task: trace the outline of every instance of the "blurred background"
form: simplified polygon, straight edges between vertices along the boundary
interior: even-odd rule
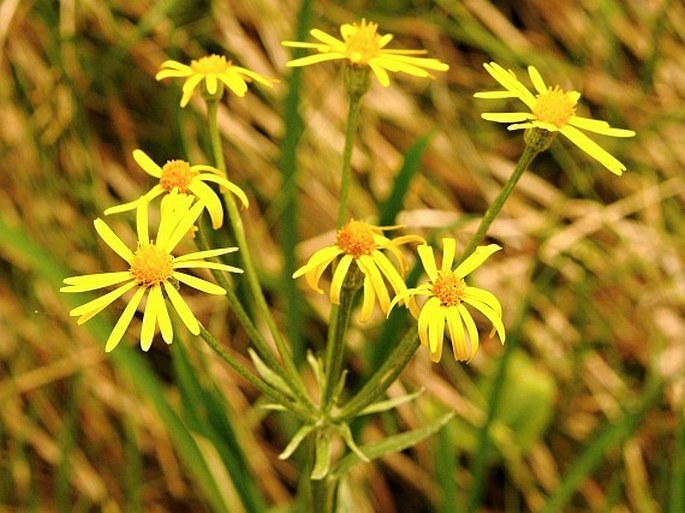
[[[300,3],[296,0],[1,0],[0,19],[0,512],[210,512],[305,511],[295,499],[300,482],[302,451],[286,462],[276,459],[298,426],[288,414],[266,414],[258,394],[182,328],[170,347],[157,338],[148,354],[138,349],[139,316],[116,351],[104,354],[104,340],[124,305],[120,301],[81,328],[67,312],[88,298],[58,293],[63,277],[123,268],[121,260],[98,239],[91,222],[109,206],[136,198],[153,184],[131,158],[132,149],[142,148],[158,163],[178,157],[196,163],[211,163],[204,104],[198,95],[181,111],[179,81],[154,81],[159,65],[169,57],[185,63],[214,51],[280,82],[271,90],[253,84],[245,98],[226,97],[219,114],[230,178],[246,190],[252,205],[242,216],[272,306],[298,357],[323,345],[328,302],[288,277],[315,250],[334,239],[336,195],[347,105],[339,62],[307,67],[294,79],[284,63],[292,56],[279,42],[297,39],[297,29],[316,27],[335,35],[338,25],[366,17],[394,36],[392,48],[422,48],[451,66],[433,82],[395,74],[388,89],[375,83],[365,98],[355,156],[351,209],[356,218],[399,224],[430,239],[453,236],[465,244],[524,149],[521,135],[480,119],[480,112],[513,108],[514,103],[474,100],[474,91],[500,89],[481,64],[493,60],[515,71],[527,85],[526,65],[535,65],[549,84],[583,93],[579,113],[637,131],[635,139],[593,138],[627,165],[628,171],[618,178],[561,138],[532,164],[489,233],[504,249],[473,275],[471,283],[495,292],[502,302],[509,337],[504,348],[484,330],[481,351],[470,365],[453,362],[448,347],[441,363],[434,366],[422,348],[389,394],[394,397],[424,387],[426,392],[411,404],[353,426],[359,442],[419,427],[450,409],[458,414],[440,433],[414,449],[355,468],[341,488],[341,504],[352,512],[515,512],[682,513],[685,509],[685,426],[683,416],[685,342],[685,6],[681,1],[405,0]],[[380,316],[352,331],[348,347],[351,386],[356,388],[387,354],[394,339]],[[246,338],[223,300],[187,293],[192,309],[213,334],[248,366]],[[126,241],[134,241],[131,215],[107,220]],[[230,242],[230,233],[222,231],[216,242]]]

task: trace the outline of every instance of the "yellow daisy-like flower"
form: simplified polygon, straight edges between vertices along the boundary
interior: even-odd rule
[[[483,113],[482,117],[487,120],[504,123],[513,123],[508,128],[509,130],[538,128],[553,132],[560,132],[574,144],[614,173],[620,176],[627,167],[579,130],[582,129],[591,132],[614,137],[634,137],[636,132],[630,130],[614,128],[604,121],[582,117],[575,115],[577,104],[581,94],[576,91],[565,92],[557,86],[548,87],[535,67],[529,66],[527,71],[538,95],[534,95],[526,86],[519,81],[511,70],[507,70],[494,62],[483,64],[489,74],[507,90],[503,91],[480,92],[473,95],[478,98],[488,99],[519,98],[532,112],[494,113]]]
[[[155,76],[156,80],[173,77],[186,79],[183,86],[183,93],[180,103],[181,107],[185,107],[189,102],[192,95],[199,84],[204,80],[207,93],[221,97],[224,85],[228,87],[233,93],[240,97],[244,96],[247,90],[247,82],[253,80],[270,88],[276,81],[248,69],[235,65],[224,56],[213,54],[196,60],[192,60],[189,66],[173,60],[168,60],[162,63],[161,69]]]
[[[148,202],[161,194],[169,193],[175,190],[182,194],[192,194],[203,202],[211,218],[213,228],[216,229],[222,226],[224,214],[220,198],[205,182],[213,182],[230,191],[238,197],[246,209],[249,205],[247,197],[241,188],[224,178],[219,170],[211,166],[205,165],[191,165],[187,162],[182,160],[171,160],[161,167],[157,164],[142,150],[136,149],[133,153],[133,158],[144,171],[154,177],[159,179],[159,183],[137,200],[106,209],[104,214],[108,215],[133,210],[142,202]]]
[[[410,235],[389,239],[382,235],[382,228],[357,220],[351,220],[337,232],[335,244],[324,248],[313,254],[306,264],[293,274],[293,279],[304,275],[308,285],[319,293],[324,293],[318,284],[325,269],[335,261],[338,256],[342,255],[333,274],[329,296],[332,304],[339,304],[341,291],[351,266],[355,264],[364,276],[363,287],[364,294],[360,320],[365,323],[370,317],[377,298],[383,312],[387,313],[391,304],[386,281],[395,294],[405,291],[406,287],[401,275],[406,272],[407,266],[406,260],[399,249],[400,245],[412,242],[424,242],[421,237]],[[382,251],[388,250],[397,260],[399,271]]]
[[[502,310],[498,299],[491,293],[482,289],[466,285],[464,278],[474,270],[479,267],[495,252],[501,249],[498,245],[479,246],[475,251],[452,271],[457,241],[452,238],[443,238],[442,264],[438,270],[432,246],[421,244],[417,249],[424,268],[431,282],[402,292],[393,300],[392,307],[397,302],[403,301],[408,302],[413,296],[424,295],[429,297],[422,307],[418,316],[418,331],[421,344],[429,349],[432,362],[438,362],[441,358],[445,327],[451,339],[455,360],[470,361],[476,354],[479,344],[479,336],[474,320],[465,306],[467,304],[479,311],[492,323],[502,343],[505,341],[505,331],[502,321]]]
[[[360,23],[344,24],[340,27],[342,41],[318,29],[311,30],[310,34],[321,43],[314,43],[286,41],[281,44],[288,47],[316,49],[318,54],[292,60],[287,63],[288,67],[304,66],[325,61],[343,59],[352,66],[367,66],[372,70],[379,81],[386,88],[390,83],[387,71],[396,72],[403,72],[414,76],[435,78],[426,70],[439,71],[447,71],[450,67],[437,59],[416,56],[427,54],[426,50],[405,50],[385,49],[386,45],[393,39],[393,34],[387,34],[381,35],[377,33],[378,24],[362,19]]]
[[[141,348],[146,351],[150,348],[158,324],[165,343],[170,344],[174,336],[165,298],[169,300],[190,332],[196,335],[200,332],[199,323],[178,291],[179,282],[209,294],[220,295],[227,293],[222,287],[181,271],[185,269],[205,268],[238,273],[243,273],[241,269],[225,264],[204,261],[203,259],[229,253],[239,249],[230,247],[191,253],[176,257],[170,254],[194,224],[204,207],[200,201],[191,206],[193,196],[172,195],[163,208],[156,241],[149,240],[147,203],[139,203],[136,216],[138,240],[137,249],[132,251],[101,218],[94,221],[95,229],[107,245],[128,263],[129,269],[124,271],[75,276],[64,279],[65,286],[59,291],[69,293],[92,291],[119,284],[115,290],[71,310],[70,315],[79,317],[78,324],[84,323],[129,291],[135,291],[108,338],[105,348],[107,352],[113,350],[121,340],[142,300],[146,296],[140,339]]]

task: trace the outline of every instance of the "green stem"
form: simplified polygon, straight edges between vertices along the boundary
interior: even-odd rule
[[[404,369],[419,346],[418,333],[415,329],[410,329],[380,367],[365,384],[359,392],[343,406],[335,418],[334,422],[347,422],[356,416],[359,412],[379,398],[396,379]]]
[[[256,328],[235,292],[233,283],[229,276],[217,270],[211,270],[212,273],[219,285],[227,291],[226,296],[228,303],[239,322],[254,346],[258,354],[269,368],[284,378],[286,377],[285,372],[274,355],[265,339],[260,332]],[[205,230],[205,226],[200,222],[198,222],[198,229],[196,240],[198,248],[202,250],[209,250],[210,248]],[[218,258],[215,258],[214,260],[221,262]]]
[[[231,192],[227,191],[223,194],[229,217],[240,252],[249,289],[257,307],[263,316],[271,333],[283,362],[286,374],[297,396],[308,405],[312,405],[311,400],[307,394],[304,385],[295,365],[287,345],[276,325],[275,321],[266,302],[247,242],[244,229],[236,202]],[[217,121],[218,109],[218,100],[207,101],[209,131],[216,167],[226,176],[226,168]]]
[[[340,305],[332,305],[331,317],[332,321],[329,327],[324,367],[326,379],[322,396],[322,407],[324,411],[328,411],[332,405],[332,401],[340,376],[342,365],[345,346],[345,336],[350,319],[356,290],[343,287],[341,294],[341,301]]]
[[[312,499],[312,507],[311,511],[319,513],[334,513],[335,509],[335,492],[337,488],[337,480],[331,476],[327,476],[319,480],[310,480]]]
[[[337,227],[340,228],[348,221],[348,201],[351,182],[351,161],[358,125],[358,115],[360,110],[362,94],[349,94],[349,101],[347,122],[343,155],[343,161],[341,179],[341,184],[338,215],[337,222]]]
[[[235,358],[227,352],[211,334],[206,329],[203,325],[200,325],[200,336],[217,354],[223,360],[242,377],[263,393],[284,406],[307,422],[314,422],[314,417],[311,411],[302,406],[299,402],[294,401],[278,390],[260,379],[252,373]]]
[[[521,156],[512,174],[509,178],[504,187],[497,197],[487,210],[476,232],[471,239],[461,258],[463,260],[474,252],[477,247],[484,239],[490,226],[500,211],[516,185],[525,170],[527,169],[534,159],[541,151],[530,145],[526,145],[524,152]]]

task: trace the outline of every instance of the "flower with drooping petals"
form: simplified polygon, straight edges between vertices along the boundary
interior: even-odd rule
[[[519,81],[511,70],[507,70],[495,62],[483,64],[486,70],[506,90],[475,93],[474,97],[486,99],[519,98],[532,112],[494,113],[482,113],[482,117],[487,120],[503,123],[513,123],[507,128],[511,130],[536,128],[552,132],[560,132],[573,143],[612,172],[620,176],[627,167],[579,130],[582,129],[591,132],[614,137],[634,137],[636,132],[630,130],[613,128],[607,122],[578,116],[574,113],[581,93],[574,91],[565,92],[557,86],[548,87],[535,67],[529,66],[527,71],[538,95],[534,95],[526,86]]]
[[[427,54],[426,50],[412,50],[390,49],[385,48],[394,36],[390,34],[379,35],[377,31],[379,25],[362,19],[360,23],[344,24],[340,27],[342,41],[318,29],[310,30],[310,35],[320,42],[316,43],[285,41],[282,45],[290,47],[315,49],[319,52],[314,55],[292,60],[287,63],[287,67],[298,67],[325,61],[343,59],[352,67],[369,67],[383,86],[387,87],[389,83],[388,71],[395,72],[402,72],[419,77],[434,77],[426,70],[437,71],[447,71],[450,67],[437,59],[417,56]]]
[[[192,95],[199,84],[204,81],[205,89],[208,94],[220,98],[223,93],[223,86],[227,87],[235,94],[240,97],[244,96],[247,90],[247,82],[253,80],[270,88],[276,81],[248,69],[235,65],[224,56],[213,54],[196,60],[192,60],[189,66],[173,60],[168,60],[162,63],[160,71],[155,76],[156,80],[173,77],[186,79],[183,86],[183,93],[180,103],[181,107],[185,107],[189,102]]]
[[[138,203],[136,219],[138,239],[137,250],[131,250],[102,219],[96,219],[94,223],[96,230],[105,243],[128,263],[128,270],[70,277],[64,279],[65,286],[61,288],[60,292],[71,293],[92,291],[115,285],[119,286],[112,291],[71,310],[70,315],[79,317],[78,324],[83,324],[130,290],[135,291],[109,336],[105,346],[107,352],[113,350],[121,340],[142,300],[146,296],[140,339],[141,348],[146,351],[151,347],[157,324],[160,329],[163,340],[169,345],[173,339],[173,331],[165,298],[169,299],[175,310],[191,333],[197,335],[200,331],[199,323],[178,291],[179,284],[184,284],[206,293],[216,295],[226,294],[226,290],[215,284],[181,271],[186,269],[203,268],[239,273],[244,271],[229,265],[202,260],[232,252],[239,248],[229,247],[196,252],[174,257],[171,253],[197,220],[204,206],[200,201],[191,206],[195,197],[175,194],[164,204],[156,241],[150,241],[148,229],[148,204],[143,202]]]
[[[339,304],[341,291],[348,275],[358,269],[363,275],[363,302],[360,317],[360,322],[365,322],[370,318],[377,298],[383,312],[387,313],[390,306],[390,299],[387,283],[395,294],[405,291],[406,286],[402,277],[407,267],[406,259],[399,250],[399,246],[411,242],[424,242],[421,237],[410,235],[389,239],[382,235],[382,228],[359,220],[351,220],[338,230],[335,244],[321,249],[313,254],[305,265],[292,274],[294,279],[304,275],[308,285],[319,293],[323,293],[318,284],[321,277],[326,268],[342,255],[334,270],[329,295],[330,301],[334,304]],[[399,270],[383,252],[387,250],[395,257]]]
[[[192,194],[203,202],[211,218],[213,228],[216,229],[222,226],[224,214],[220,198],[205,182],[215,182],[221,187],[227,189],[239,198],[245,208],[249,205],[247,197],[242,189],[222,176],[222,172],[212,166],[204,165],[191,165],[187,162],[182,160],[173,160],[169,161],[161,167],[157,164],[142,150],[136,149],[133,153],[133,158],[144,171],[154,177],[159,179],[159,183],[144,195],[135,201],[107,208],[103,214],[107,215],[134,210],[140,202],[148,202],[160,195],[176,190],[181,194]]]
[[[441,359],[445,327],[451,340],[455,359],[461,361],[470,361],[476,354],[479,344],[479,337],[475,322],[465,305],[469,305],[482,313],[493,325],[502,343],[505,341],[505,331],[502,321],[502,311],[500,303],[492,293],[483,289],[466,285],[464,278],[474,270],[482,265],[488,257],[501,248],[497,245],[480,246],[452,271],[457,241],[452,238],[443,238],[443,253],[441,267],[437,267],[433,248],[424,244],[417,247],[421,261],[430,281],[400,293],[393,299],[392,306],[397,302],[402,301],[408,302],[413,296],[422,295],[429,296],[418,314],[418,331],[421,344],[429,349],[431,361],[437,362]]]

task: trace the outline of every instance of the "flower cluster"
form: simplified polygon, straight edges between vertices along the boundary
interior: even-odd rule
[[[452,271],[456,248],[455,238],[443,239],[443,255],[441,267],[437,268],[433,249],[425,243],[421,237],[410,235],[389,239],[382,235],[382,228],[357,220],[351,220],[338,231],[335,243],[314,253],[305,265],[293,274],[294,279],[304,275],[308,286],[320,293],[319,281],[325,270],[335,262],[329,294],[330,302],[339,305],[341,290],[355,273],[360,271],[363,276],[363,299],[359,321],[364,322],[370,319],[376,298],[383,313],[388,314],[395,304],[405,304],[418,320],[419,340],[429,350],[431,359],[435,362],[441,359],[445,325],[453,346],[455,359],[469,362],[474,357],[480,343],[475,322],[464,304],[469,305],[479,311],[492,323],[502,342],[506,339],[502,318],[502,309],[496,297],[488,291],[466,285],[463,278],[483,264],[488,257],[501,248],[496,245],[481,246]],[[421,242],[417,251],[431,283],[408,289],[403,278],[407,268],[406,260],[398,246],[411,242]],[[430,296],[420,309],[414,298],[418,295]],[[382,252],[387,251],[394,255],[395,264]]]
[[[246,209],[249,201],[244,191],[228,179],[224,170],[175,158],[160,165],[138,148],[132,156],[142,170],[159,181],[139,199],[105,209],[105,215],[136,210],[137,247],[131,248],[100,218],[93,223],[101,239],[127,263],[125,270],[65,278],[62,293],[89,292],[116,285],[116,289],[71,310],[70,315],[78,317],[78,325],[89,320],[118,299],[128,295],[128,301],[105,345],[110,352],[120,341],[142,304],[141,347],[148,351],[158,327],[164,341],[172,342],[173,330],[166,299],[191,333],[198,334],[202,328],[180,293],[181,284],[212,295],[226,294],[225,288],[187,272],[198,268],[237,273],[243,271],[226,263],[204,260],[234,252],[238,248],[205,249],[180,255],[172,254],[205,209],[215,230],[223,225],[225,207],[215,189],[234,195]],[[433,248],[416,234],[387,238],[383,231],[399,227],[379,227],[354,218],[339,228],[334,243],[315,252],[293,275],[293,279],[304,276],[309,287],[322,294],[319,284],[326,269],[332,269],[328,296],[332,304],[340,304],[343,295],[363,291],[359,320],[366,323],[372,316],[376,303],[387,316],[395,305],[405,305],[417,319],[418,340],[428,349],[432,361],[440,361],[445,335],[451,340],[455,360],[472,361],[479,347],[479,333],[470,309],[476,310],[489,322],[504,344],[505,333],[500,302],[491,292],[465,284],[465,278],[501,248],[494,244],[479,246],[455,266],[456,240],[444,237],[442,255],[439,268]],[[542,141],[536,151],[544,150],[558,132],[618,176],[627,167],[584,134],[581,130],[614,137],[634,137],[634,131],[612,127],[606,122],[576,115],[580,93],[547,86],[537,69],[531,66],[527,70],[536,93],[530,91],[512,72],[493,62],[484,64],[486,70],[505,90],[475,93],[481,99],[519,99],[530,112],[488,112],[481,115],[486,120],[509,124],[508,130],[525,130],[525,140],[529,148]],[[356,91],[363,94],[370,84],[371,71],[383,87],[390,86],[389,72],[400,72],[418,77],[434,78],[431,72],[446,72],[450,67],[438,59],[425,57],[426,50],[387,49],[393,34],[380,34],[376,23],[365,20],[340,26],[341,40],[316,28],[309,33],[317,42],[283,41],[285,47],[311,49],[317,53],[286,62],[288,67],[304,66],[326,61],[343,60],[347,71],[358,78]],[[198,89],[207,101],[219,102],[226,88],[239,97],[246,95],[249,81],[270,87],[277,81],[235,64],[224,56],[214,54],[191,61],[190,66],[173,60],[164,61],[155,79],[183,78],[180,106],[185,107]],[[418,243],[417,252],[429,281],[410,289],[404,282],[408,265],[402,246]],[[149,234],[149,210],[152,200],[163,195],[159,209],[160,219],[154,241]]]
[[[208,213],[215,230],[223,226],[224,208],[220,197],[210,184],[215,184],[221,192],[234,194],[246,209],[249,203],[245,192],[226,177],[224,172],[212,166],[195,164],[179,159],[170,160],[160,167],[143,150],[135,149],[132,156],[143,171],[159,181],[149,191],[133,201],[108,208],[103,214],[108,215],[135,210],[138,241],[135,249],[130,249],[101,218],[94,221],[95,229],[104,242],[128,264],[127,270],[69,277],[64,279],[65,286],[59,290],[66,293],[88,292],[116,285],[115,289],[70,311],[70,315],[77,316],[79,326],[92,318],[118,299],[128,294],[128,302],[105,343],[105,351],[111,351],[119,344],[140,306],[143,312],[140,340],[141,349],[148,351],[158,327],[164,342],[172,343],[173,331],[167,303],[167,299],[190,332],[196,335],[200,334],[200,324],[179,292],[181,284],[211,295],[225,295],[226,289],[186,271],[193,269],[207,269],[226,272],[243,273],[241,269],[224,263],[204,260],[237,251],[236,247],[206,249],[177,256],[171,254],[186,234],[193,232],[195,223],[205,209]],[[253,80],[270,87],[274,81],[257,73],[235,65],[223,56],[212,55],[191,62],[190,66],[173,61],[165,61],[156,77],[157,81],[169,77],[185,78],[181,107],[187,105],[194,91],[204,82],[204,95],[217,100],[221,98],[225,86],[239,97],[246,93],[248,82]],[[160,207],[160,220],[154,241],[149,236],[149,210],[152,200],[163,195]]]

